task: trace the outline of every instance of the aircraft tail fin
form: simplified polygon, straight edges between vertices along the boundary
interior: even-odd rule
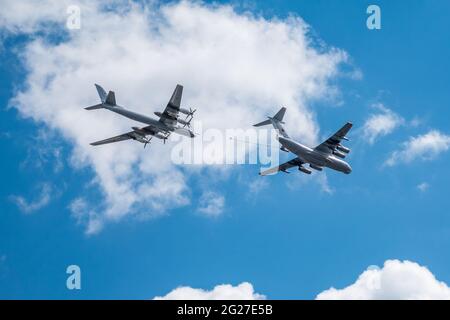
[[[115,106],[116,104],[115,94],[114,91],[109,91],[107,96],[106,97],[105,103],[109,105]]]
[[[268,117],[270,118],[266,120],[261,122],[254,125],[256,127],[272,124],[275,129],[279,131],[281,135],[287,138],[289,138],[289,137],[282,125],[284,122],[282,121],[284,117],[286,111],[286,107],[282,107],[273,117]]]
[[[283,106],[275,115],[273,118],[273,119],[278,121],[279,122],[283,123],[283,118],[285,114],[286,110],[285,106],[284,108]]]
[[[101,100],[102,104],[106,104],[114,106],[116,105],[116,101],[114,92],[113,91],[109,91],[107,95],[106,91],[100,86],[101,85],[95,84],[97,91]],[[87,109],[90,110],[92,109]]]
[[[102,103],[105,103],[107,96],[106,92],[105,91],[100,85],[96,84],[95,85],[96,88]]]

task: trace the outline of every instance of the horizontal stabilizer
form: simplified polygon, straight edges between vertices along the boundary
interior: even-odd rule
[[[94,110],[103,108],[103,105],[102,104],[99,104],[91,106],[85,108],[85,110]]]
[[[263,121],[259,123],[254,125],[256,127],[258,127],[267,125],[271,124],[271,121],[270,120],[267,120]]]

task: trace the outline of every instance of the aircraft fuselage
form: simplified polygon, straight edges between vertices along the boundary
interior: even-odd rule
[[[191,138],[195,136],[192,131],[184,127],[176,125],[177,121],[174,120],[174,126],[166,125],[166,124],[148,116],[137,113],[126,109],[120,106],[111,106],[105,104],[103,107],[106,109],[119,114],[133,120],[149,125],[153,126],[159,129],[164,132],[174,132]]]
[[[281,145],[288,150],[293,153],[297,155],[303,162],[312,164],[321,167],[326,167],[348,174],[352,171],[350,165],[346,162],[338,158],[332,154],[328,154],[312,149],[289,138],[284,137],[280,136],[278,139]]]
[[[159,121],[153,118],[131,111],[119,106],[111,106],[105,105],[104,108],[133,120],[149,125],[151,125],[160,128],[161,130],[169,132],[169,131],[173,131],[177,128],[175,127],[170,127]]]

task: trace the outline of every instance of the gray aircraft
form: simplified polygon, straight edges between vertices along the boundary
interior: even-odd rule
[[[133,120],[146,124],[148,126],[140,127],[132,127],[132,131],[113,137],[99,141],[90,144],[94,146],[122,141],[131,139],[139,142],[144,143],[144,148],[151,140],[154,137],[161,139],[165,142],[172,132],[192,138],[196,135],[190,129],[190,123],[196,110],[180,108],[181,102],[183,86],[177,85],[169,102],[163,112],[153,112],[160,119],[157,119],[128,110],[116,104],[115,94],[111,90],[107,95],[103,88],[99,85],[95,84],[102,103],[96,105],[84,108],[87,110],[104,109],[112,111]],[[180,119],[180,113],[186,115],[186,119]]]
[[[313,172],[303,166],[308,163],[310,168],[320,171],[322,171],[323,167],[327,167],[347,174],[351,173],[352,170],[349,164],[343,160],[351,150],[341,144],[341,140],[348,140],[346,135],[353,125],[348,122],[332,136],[322,143],[313,149],[295,141],[289,137],[282,125],[284,122],[282,121],[287,109],[283,107],[278,111],[274,117],[270,117],[264,121],[254,125],[256,127],[272,124],[274,128],[278,130],[279,134],[278,139],[281,145],[280,150],[294,153],[297,157],[276,167],[271,168],[260,173],[260,175],[270,175],[280,171],[288,173],[288,168],[297,167],[301,171],[310,175]]]

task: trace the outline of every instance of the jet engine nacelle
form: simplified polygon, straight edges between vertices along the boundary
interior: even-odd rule
[[[314,169],[318,171],[322,171],[324,169],[322,167],[314,165],[315,164],[310,164],[309,166]]]
[[[350,151],[350,149],[341,145],[337,145],[337,149],[340,151],[344,152],[345,153],[349,153]]]
[[[299,171],[301,171],[307,174],[311,174],[313,172],[307,169],[302,166],[300,166],[298,167]]]
[[[334,156],[335,154],[336,156],[341,158],[345,158],[346,154],[342,152],[336,150],[336,151],[333,152]]]

